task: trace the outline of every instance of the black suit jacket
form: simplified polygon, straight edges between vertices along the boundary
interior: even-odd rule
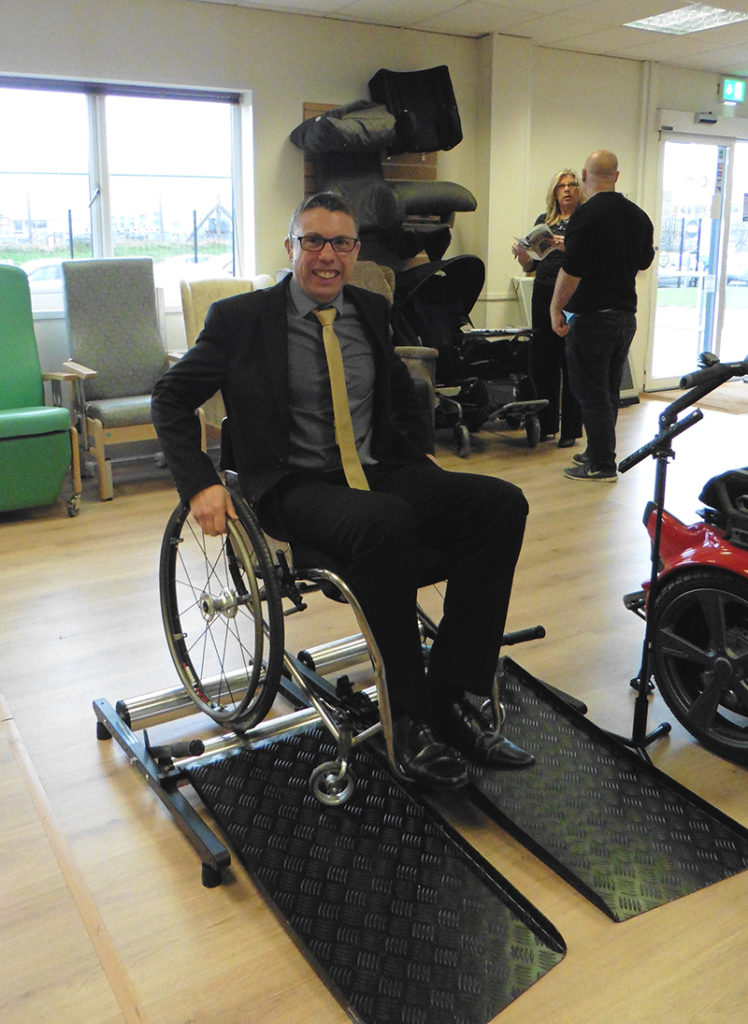
[[[224,299],[212,304],[197,343],[159,379],[152,394],[152,419],[182,501],[186,503],[199,491],[220,481],[210,458],[200,450],[199,422],[193,412],[219,389],[226,405],[233,459],[246,498],[255,502],[288,472],[289,423],[287,310],[288,282],[288,277],[274,287]],[[372,455],[382,463],[403,463],[425,458],[424,452],[406,437],[408,426],[416,423],[420,414],[408,370],[394,351],[389,332],[389,309],[386,300],[373,292],[347,285],[345,295],[355,304],[375,358],[374,412]]]

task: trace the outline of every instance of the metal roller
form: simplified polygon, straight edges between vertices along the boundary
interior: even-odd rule
[[[362,632],[350,636],[302,650],[297,655],[298,660],[307,668],[322,676],[333,675],[343,669],[370,660],[369,648]],[[422,640],[425,636],[424,626],[419,622],[419,630]]]
[[[138,723],[164,721],[194,713],[197,709],[195,704],[180,682],[173,687],[151,692],[138,697],[118,701],[116,705],[116,714],[132,728]],[[235,672],[203,681],[202,686],[209,697],[217,696],[228,684],[238,698],[242,692],[241,683],[246,681],[246,674],[242,669]]]

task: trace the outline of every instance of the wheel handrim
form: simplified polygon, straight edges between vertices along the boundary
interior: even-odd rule
[[[279,596],[267,591],[267,580],[258,577],[257,566],[267,556],[258,554],[257,548],[240,524],[230,521],[227,535],[210,539],[195,525],[185,511],[173,517],[171,531],[165,539],[161,573],[162,609],[168,645],[181,680],[193,700],[215,720],[242,728],[263,716],[277,682],[267,677],[280,672],[274,652],[277,645],[271,643],[266,618],[276,621],[282,615]],[[262,573],[268,578],[273,570],[263,563]],[[279,608],[271,607],[276,600]],[[279,640],[282,654],[282,634]]]

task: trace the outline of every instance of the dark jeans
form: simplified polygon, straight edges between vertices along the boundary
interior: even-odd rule
[[[489,694],[504,630],[515,565],[520,551],[528,507],[522,492],[514,485],[491,477],[443,470],[429,460],[403,466],[366,468],[371,491],[349,489],[340,474],[298,474],[286,479],[259,504],[261,525],[273,536],[329,553],[361,604],[383,658],[393,711],[429,717],[435,704],[468,690],[481,695]],[[416,613],[418,570],[415,552],[418,545],[444,552],[450,564],[441,622],[430,655],[427,685]]]
[[[553,331],[550,318],[550,304],[553,293],[553,279],[549,286],[535,281],[532,300],[532,323],[534,335],[531,350],[531,375],[538,399],[548,399],[548,405],[538,413],[542,434],[558,434],[560,421],[560,438],[565,439],[576,439],[582,436],[582,419],[581,410],[571,387],[565,353],[565,339],[561,338]]]
[[[620,395],[620,388],[628,352],[636,330],[636,315],[622,310],[575,314],[566,337],[566,357],[573,390],[580,404],[587,438],[587,452],[591,468],[605,472],[616,472],[616,425]]]

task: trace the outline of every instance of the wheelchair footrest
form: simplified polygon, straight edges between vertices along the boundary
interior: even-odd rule
[[[189,768],[186,774],[228,838],[239,859],[295,935],[305,953],[353,1018],[363,1024],[427,1021],[431,1024],[452,1024],[456,1021],[487,1022],[564,958],[565,944],[553,925],[408,788],[399,785],[379,759],[360,747],[355,759],[356,790],[345,805],[322,809],[308,789],[312,766],[335,755],[334,747],[324,729],[314,728],[253,749]]]

